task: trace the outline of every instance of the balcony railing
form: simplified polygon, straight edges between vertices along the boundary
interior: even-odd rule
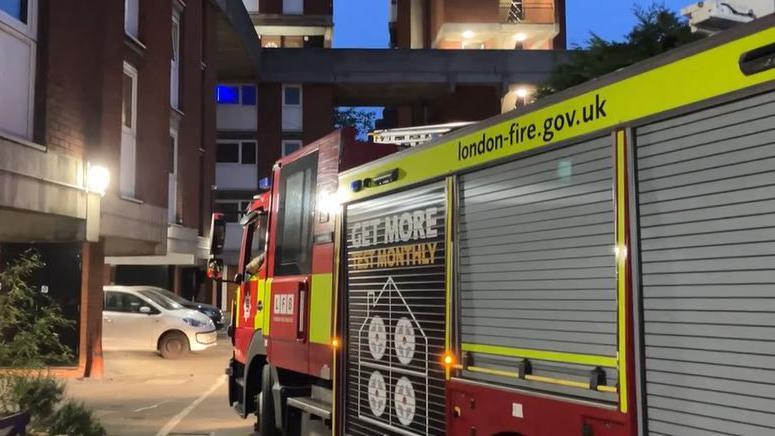
[[[555,22],[555,17],[554,2],[550,1],[511,0],[500,0],[500,22],[510,24],[519,24],[523,23],[534,24],[551,24]]]

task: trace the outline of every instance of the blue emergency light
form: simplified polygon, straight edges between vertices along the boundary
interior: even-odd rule
[[[259,180],[259,189],[263,191],[267,191],[270,190],[272,185],[271,180],[269,177],[265,177]]]

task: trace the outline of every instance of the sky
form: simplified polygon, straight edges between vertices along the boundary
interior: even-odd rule
[[[568,40],[568,46],[583,45],[592,31],[605,39],[621,40],[635,24],[633,8],[638,5],[647,6],[654,3],[650,0],[566,0],[566,9]],[[338,48],[387,48],[389,40],[387,26],[389,0],[335,0],[334,5],[334,36],[333,47]],[[692,3],[692,0],[659,0],[669,8],[679,12],[680,8]]]

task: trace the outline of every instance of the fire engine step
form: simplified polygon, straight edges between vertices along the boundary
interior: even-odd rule
[[[287,399],[287,405],[323,419],[328,421],[331,417],[331,404],[309,397],[293,397]]]

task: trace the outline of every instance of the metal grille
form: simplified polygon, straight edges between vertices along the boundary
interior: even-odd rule
[[[611,138],[607,136],[470,173],[462,177],[459,233],[460,249],[460,334],[462,343],[500,347],[611,357],[616,357],[617,335],[616,273],[614,250],[615,236],[612,183],[613,179]],[[533,362],[533,373],[587,382],[593,367],[547,362]],[[616,396],[595,391],[551,386],[514,379],[500,379],[504,383],[603,400],[615,401]],[[515,368],[515,360],[482,355],[474,355],[475,364],[495,369]],[[483,374],[465,373],[466,377],[487,381],[497,379]],[[606,370],[606,378],[612,385],[618,376],[614,367]]]
[[[775,435],[775,261],[775,93],[769,93],[638,128],[636,139],[643,318],[647,425],[650,434],[722,434]]]
[[[357,435],[392,434],[415,435],[445,434],[445,407],[444,374],[441,364],[445,338],[445,189],[443,183],[386,196],[352,205],[347,207],[347,280],[346,284],[347,318],[346,406],[345,433]]]

